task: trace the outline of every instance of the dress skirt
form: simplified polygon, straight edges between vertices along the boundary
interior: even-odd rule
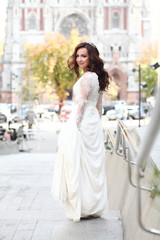
[[[70,119],[62,129],[59,136],[57,157],[55,165],[53,178],[52,193],[55,199],[57,199],[64,207],[66,215],[69,219],[78,220],[83,217],[94,216],[101,216],[107,207],[107,191],[105,159],[105,153],[103,131],[102,124],[97,109],[93,106],[88,106],[84,113],[80,128],[77,128],[74,110]]]

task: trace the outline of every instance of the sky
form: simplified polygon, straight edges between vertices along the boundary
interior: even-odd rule
[[[6,14],[6,10],[7,2],[9,1],[5,0],[0,0],[0,41],[3,41],[5,36],[5,24]]]
[[[149,0],[150,5],[151,9],[151,30],[152,38],[155,39],[153,38],[158,38],[159,41],[160,39],[160,13],[159,15],[160,11],[160,0]]]
[[[159,15],[160,9],[160,0],[148,0],[150,5],[151,15],[151,28],[152,32],[151,32],[153,40],[159,36],[160,36],[160,13]],[[4,41],[5,33],[5,26],[6,12],[6,8],[8,0],[0,0],[0,42],[2,42]]]

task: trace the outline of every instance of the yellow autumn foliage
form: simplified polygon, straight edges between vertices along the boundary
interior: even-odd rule
[[[59,101],[62,102],[66,97],[68,93],[67,93],[66,89],[71,89],[74,83],[73,79],[74,77],[73,73],[69,72],[67,64],[67,60],[73,52],[75,47],[78,43],[87,39],[87,36],[81,37],[78,36],[79,34],[77,29],[72,30],[70,38],[66,39],[63,35],[59,33],[55,33],[47,32],[45,36],[44,42],[42,42],[35,44],[25,44],[25,52],[24,57],[26,62],[25,73],[27,78],[34,76],[32,79],[36,79],[37,82],[41,82],[44,87],[52,84],[53,89],[59,97]]]
[[[113,81],[111,81],[109,86],[108,89],[108,93],[111,99],[112,100],[116,100],[118,95],[118,93],[120,89],[120,87]]]

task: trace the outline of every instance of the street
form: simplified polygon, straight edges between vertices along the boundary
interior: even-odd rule
[[[20,146],[20,150],[33,153],[54,153],[58,150],[57,149],[58,134],[60,130],[65,122],[49,120],[50,119],[36,119],[35,124],[34,124],[32,129],[28,129],[27,125],[25,122],[23,123],[24,127],[23,130],[26,137],[22,139]],[[113,131],[115,131],[117,126],[117,121],[107,121],[106,116],[102,116],[102,124],[105,132],[107,128]],[[123,121],[125,125],[132,128],[137,127],[138,127],[140,121],[136,120],[131,119]],[[148,124],[150,120],[151,119],[147,118],[143,120],[141,120],[141,125],[142,127]],[[11,128],[13,128],[18,129],[21,124],[19,123],[15,123],[11,124]],[[0,125],[7,130],[8,127],[7,122]]]

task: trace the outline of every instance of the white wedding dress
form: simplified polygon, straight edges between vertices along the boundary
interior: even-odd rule
[[[74,107],[70,118],[63,128],[60,133],[58,145],[58,151],[53,178],[52,193],[55,199],[59,200],[64,207],[66,216],[74,221],[78,221],[81,217],[94,216],[98,216],[102,215],[107,206],[107,189],[105,167],[105,153],[103,131],[101,120],[102,104],[102,94],[99,93],[99,83],[97,74],[92,72],[86,72],[75,84],[73,88],[73,93]]]

